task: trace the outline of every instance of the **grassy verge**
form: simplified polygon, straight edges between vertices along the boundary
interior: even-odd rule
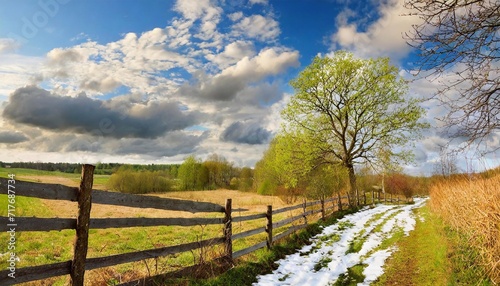
[[[415,228],[408,237],[400,237],[397,243],[398,249],[385,264],[385,272],[374,285],[486,285],[492,285],[479,274],[474,256],[463,237],[446,226],[439,217],[429,211],[429,207],[425,206],[416,210],[419,217]]]

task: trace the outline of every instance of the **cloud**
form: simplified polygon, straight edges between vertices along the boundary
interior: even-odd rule
[[[230,66],[214,76],[207,79],[203,78],[199,78],[197,84],[193,85],[186,85],[180,89],[181,93],[187,95],[195,95],[200,98],[211,100],[226,101],[231,100],[250,83],[258,82],[268,76],[280,74],[290,67],[298,65],[298,59],[299,55],[297,51],[289,51],[278,48],[269,48],[263,50],[253,58],[245,57],[235,64]]]
[[[199,113],[182,111],[177,103],[151,101],[146,104],[139,104],[131,105],[127,111],[114,109],[105,101],[91,99],[84,94],[81,94],[75,98],[58,96],[35,86],[28,86],[16,90],[10,97],[8,102],[3,111],[4,118],[16,123],[40,127],[48,130],[74,132],[81,134],[95,134],[106,137],[120,138],[124,137],[141,138],[156,138],[165,134],[170,131],[181,130],[198,122]]]
[[[0,54],[4,53],[8,53],[13,52],[18,49],[20,48],[20,44],[16,41],[12,39],[8,38],[0,38]]]
[[[0,143],[14,144],[27,141],[29,140],[23,133],[19,132],[5,131],[1,131],[0,134]]]
[[[266,5],[268,4],[268,0],[249,0],[249,4],[252,5],[259,4]]]
[[[261,127],[258,123],[252,122],[245,122],[237,121],[228,126],[221,135],[220,139],[223,141],[229,141],[238,143],[251,144],[251,145],[268,143],[269,140],[272,134],[267,130]]]
[[[332,46],[332,50],[341,49],[346,49],[352,51],[362,57],[372,57],[389,56],[394,60],[399,60],[405,57],[410,52],[411,48],[402,37],[404,33],[412,30],[412,25],[418,23],[418,17],[412,16],[402,16],[410,11],[403,8],[404,0],[390,0],[388,1],[382,1],[378,9],[380,16],[376,21],[372,23],[364,30],[356,23],[349,23],[348,19],[354,16],[353,11],[347,9],[342,13],[337,16],[338,30],[331,36]]]
[[[224,69],[246,57],[251,57],[255,55],[255,51],[253,43],[248,41],[243,41],[239,40],[229,44],[225,46],[224,51],[216,55],[210,54],[206,56],[207,59],[216,64],[220,68]]]
[[[203,17],[207,19],[211,19],[217,17],[219,17],[222,12],[222,9],[213,5],[212,1],[208,0],[199,0],[195,1],[189,0],[178,0],[174,6],[174,10],[182,14],[185,19],[195,20]]]
[[[265,17],[261,15],[252,15],[252,16],[240,18],[238,23],[233,26],[233,32],[234,34],[263,41],[271,41],[275,40],[281,32],[278,22],[270,17],[269,16]]]

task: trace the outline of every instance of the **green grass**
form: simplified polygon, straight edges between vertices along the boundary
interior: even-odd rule
[[[80,174],[72,173],[67,173],[56,171],[48,171],[31,169],[19,168],[6,168],[0,167],[0,177],[5,178],[7,178],[8,174],[15,174],[17,179],[17,177],[28,176],[54,176],[72,179],[76,179],[79,180],[80,178]]]
[[[365,277],[363,274],[364,269],[368,266],[364,264],[358,264],[354,266],[349,268],[348,269],[347,274],[344,273],[340,275],[338,279],[333,284],[333,286],[355,286],[359,283],[361,283],[364,281]]]
[[[403,231],[399,230],[382,242],[380,248],[397,243],[398,249],[386,263],[384,273],[374,285],[415,285],[486,285],[493,285],[487,281],[481,273],[474,257],[477,257],[467,244],[466,238],[447,228],[437,216],[430,212],[428,205],[415,210],[425,221],[417,219],[416,226],[409,236],[404,236]]]

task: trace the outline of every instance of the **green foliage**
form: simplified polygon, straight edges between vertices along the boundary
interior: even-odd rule
[[[338,165],[323,165],[311,171],[307,178],[307,197],[314,199],[324,199],[331,196],[335,193],[339,193],[343,189],[346,187],[347,179],[348,174],[346,169],[342,166]]]
[[[290,83],[295,91],[295,95],[282,113],[285,122],[283,126],[284,132],[299,140],[301,144],[293,143],[302,150],[308,150],[306,158],[314,157],[313,161],[334,164],[340,163],[349,170],[351,198],[356,190],[355,164],[366,161],[374,163],[390,158],[392,162],[408,162],[413,158],[409,149],[393,148],[397,146],[405,147],[419,136],[419,131],[428,125],[419,121],[426,111],[418,105],[419,100],[405,98],[408,88],[407,82],[399,76],[398,68],[389,64],[389,58],[367,59],[357,59],[350,53],[339,51],[333,57],[315,58],[312,64],[307,67]],[[386,150],[384,157],[378,153],[381,149]],[[304,161],[306,168],[308,163]]]
[[[169,178],[169,174],[167,172],[157,171],[135,171],[129,166],[122,166],[110,177],[107,186],[112,190],[124,193],[128,193],[141,194],[150,193],[167,192],[172,190],[172,182]]]

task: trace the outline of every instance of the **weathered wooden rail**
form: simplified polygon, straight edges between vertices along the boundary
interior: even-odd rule
[[[273,243],[308,225],[308,216],[321,213],[321,218],[342,208],[346,203],[347,197],[338,197],[304,203],[275,210],[270,206],[262,213],[233,217],[232,200],[228,198],[225,206],[206,202],[200,202],[112,192],[92,190],[94,165],[83,165],[80,188],[58,185],[15,181],[15,195],[54,200],[78,201],[78,218],[53,218],[15,217],[16,232],[35,231],[58,231],[66,229],[75,229],[76,235],[73,259],[57,263],[16,269],[15,280],[8,276],[10,270],[0,271],[0,285],[7,285],[45,279],[63,275],[70,275],[72,285],[83,285],[85,271],[153,258],[171,255],[220,244],[224,245],[224,259],[231,261],[262,248],[271,248]],[[197,225],[222,225],[222,236],[183,244],[94,258],[87,258],[89,229],[165,226],[194,226]],[[101,204],[142,208],[151,208],[163,210],[184,211],[194,213],[220,213],[223,217],[215,218],[90,218],[91,204]],[[249,247],[233,252],[233,241],[263,233],[267,233],[267,239]],[[232,223],[243,222],[265,218],[267,223],[263,226],[233,234]],[[8,217],[0,217],[0,231],[9,231]],[[272,217],[289,211],[290,217],[274,222]],[[9,183],[8,179],[0,178],[0,188],[5,189]],[[280,233],[275,233],[276,228],[292,225]]]

